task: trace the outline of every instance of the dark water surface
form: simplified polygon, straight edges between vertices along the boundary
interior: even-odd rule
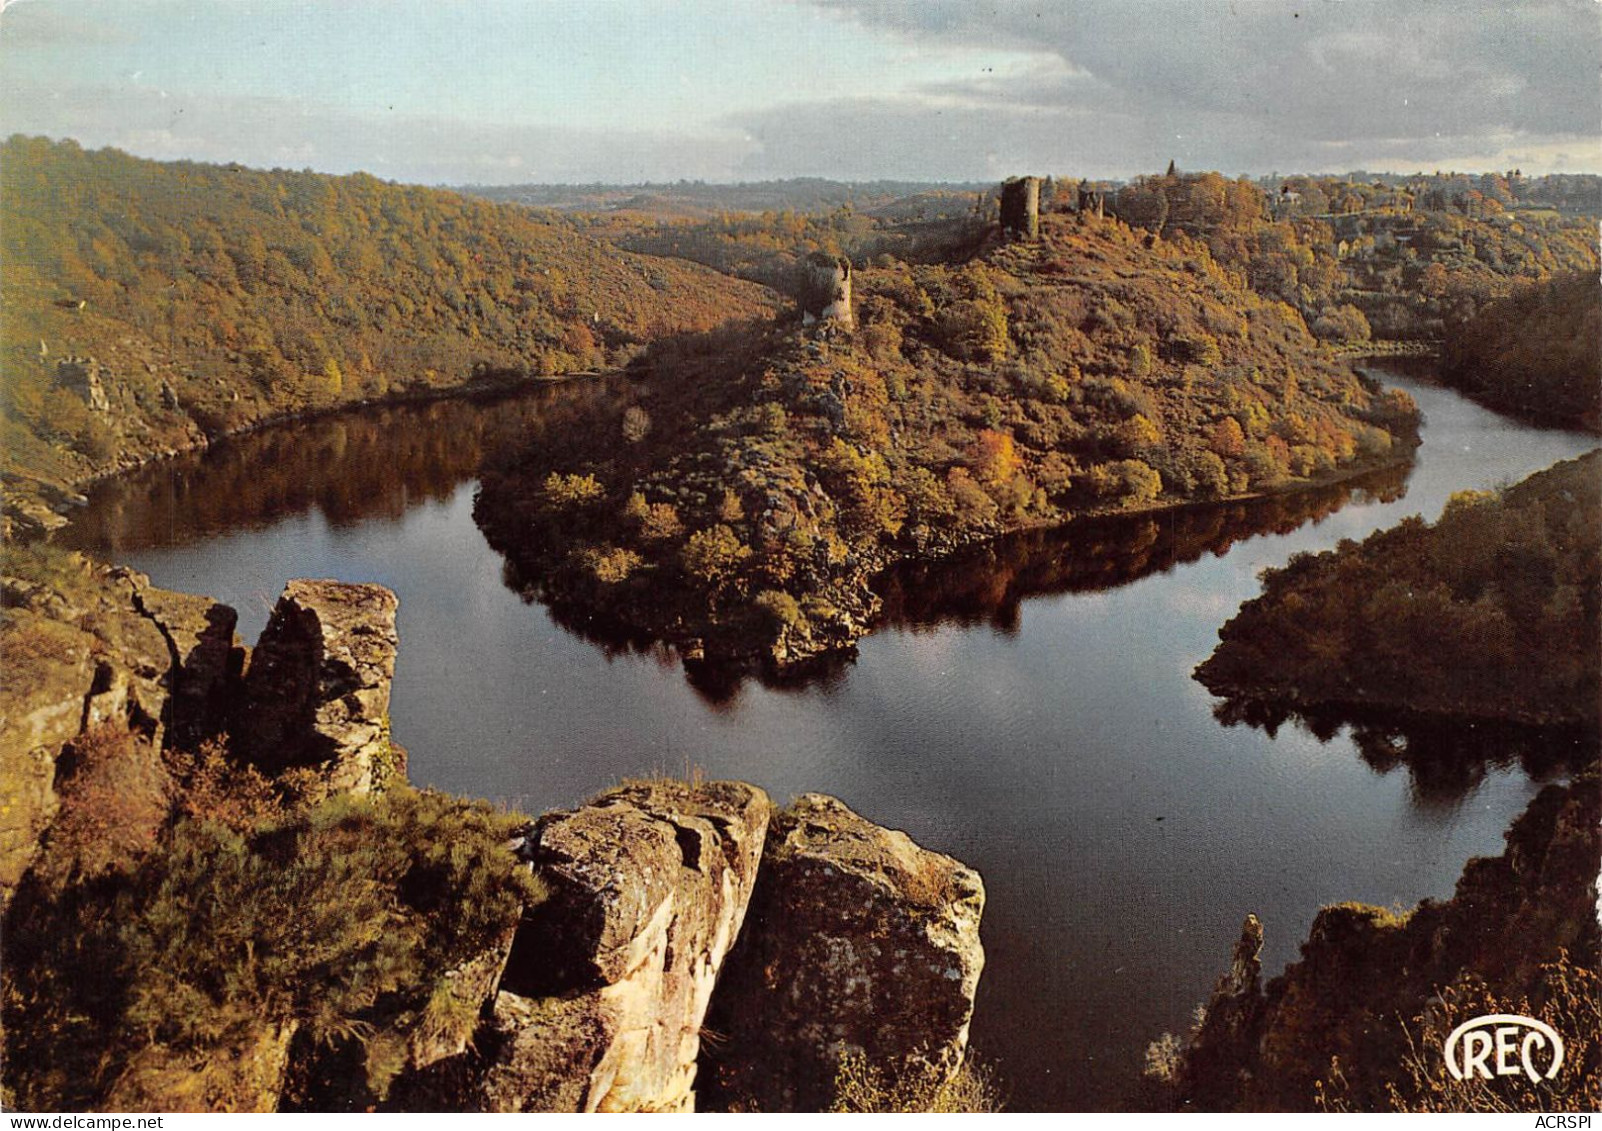
[[[158,585],[210,594],[240,609],[242,634],[253,641],[285,580],[308,576],[383,583],[399,592],[401,652],[393,700],[394,735],[410,750],[414,781],[535,810],[572,804],[628,775],[689,769],[757,782],[781,800],[808,790],[836,794],[866,815],[976,866],[989,889],[983,932],[987,957],[972,1038],[998,1069],[1016,1109],[1097,1108],[1135,1103],[1144,1046],[1165,1030],[1182,1031],[1223,965],[1248,910],[1265,920],[1269,972],[1290,960],[1321,904],[1348,899],[1400,905],[1449,894],[1467,857],[1500,851],[1501,833],[1538,787],[1513,755],[1492,747],[1471,773],[1416,776],[1342,729],[1325,741],[1292,724],[1268,732],[1217,722],[1211,697],[1188,673],[1214,647],[1217,629],[1257,590],[1256,571],[1420,513],[1434,520],[1451,492],[1510,481],[1591,447],[1588,437],[1522,427],[1436,387],[1397,377],[1426,411],[1425,441],[1413,469],[1302,497],[1084,524],[1057,534],[1019,538],[952,564],[903,572],[885,583],[891,624],[862,643],[858,661],[797,689],[689,680],[671,660],[583,640],[516,596],[470,515],[479,458],[529,420],[575,412],[607,386],[572,387],[493,402],[400,407],[287,426],[101,488],[72,530],[75,541],[149,573]]]

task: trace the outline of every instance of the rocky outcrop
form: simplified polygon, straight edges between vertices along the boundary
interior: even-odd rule
[[[719,782],[698,786],[663,782],[622,787],[575,811],[546,814],[529,831],[524,852],[553,893],[520,928],[493,1012],[492,1055],[480,1090],[482,1107],[496,1111],[688,1111],[694,1109],[694,1089],[703,1020],[723,961],[741,928],[757,873],[770,807],[763,791],[743,783]]]
[[[842,1054],[858,1053],[884,1079],[948,1077],[961,1065],[982,957],[977,931],[984,891],[975,873],[853,813],[837,800],[810,794],[776,817],[764,792],[746,783],[653,781],[616,788],[579,809],[549,813],[524,829],[513,845],[545,894],[518,917],[509,909],[469,957],[429,985],[426,1009],[410,999],[382,1000],[363,1016],[361,1033],[329,1042],[280,1015],[235,1028],[219,1046],[179,1049],[156,1041],[133,1052],[92,1098],[118,1110],[411,1109],[513,1111],[692,1111],[705,1080],[703,1034],[729,1036],[718,1063],[720,1098],[771,1109],[827,1107]],[[210,738],[226,723],[237,751],[276,773],[305,801],[333,793],[381,790],[404,773],[388,743],[387,709],[396,648],[394,595],[380,586],[291,581],[246,669],[231,608],[152,587],[142,574],[49,553],[5,578],[0,763],[6,791],[0,814],[0,895],[27,878],[6,928],[12,940],[34,899],[107,875],[158,845],[190,760],[170,758],[163,747]],[[724,971],[738,942],[743,961]]]
[[[79,395],[91,411],[102,414],[111,412],[103,380],[104,368],[92,357],[71,356],[58,361],[55,371],[55,380],[57,384]]]
[[[1179,1103],[1203,1109],[1308,1110],[1320,1105],[1365,1110],[1477,1107],[1497,1100],[1449,1081],[1437,1053],[1455,1022],[1484,1013],[1508,1012],[1553,1018],[1574,1048],[1573,1063],[1534,1100],[1545,1110],[1594,1109],[1602,1063],[1594,995],[1599,984],[1598,861],[1602,856],[1602,797],[1594,772],[1567,786],[1547,786],[1508,830],[1502,856],[1469,860],[1451,900],[1426,901],[1405,914],[1351,902],[1325,908],[1316,916],[1298,961],[1262,990],[1256,985],[1261,926],[1249,917],[1230,972],[1223,976],[1173,1074]],[[1581,1001],[1577,1016],[1561,1017],[1570,996]]]
[[[1041,188],[1041,178],[1033,176],[1011,177],[1002,184],[1000,194],[1000,223],[1003,233],[1014,238],[1033,241],[1038,238]]]
[[[1233,953],[1229,970],[1218,978],[1201,1027],[1194,1033],[1185,1054],[1186,1072],[1192,1097],[1200,1106],[1212,1107],[1217,1096],[1237,1095],[1249,1082],[1261,1030],[1264,1001],[1260,982],[1261,970],[1260,954],[1264,943],[1264,929],[1256,914],[1247,915]]]
[[[0,641],[6,664],[0,707],[0,781],[5,799],[0,805],[0,903],[5,902],[35,855],[42,834],[56,812],[57,762],[66,743],[103,723],[121,723],[154,748],[214,731],[240,656],[234,645],[235,611],[208,599],[158,589],[136,570],[92,564],[74,555],[61,555],[49,569],[17,568],[0,580],[5,615]]]
[[[389,739],[388,704],[398,642],[395,628],[396,596],[382,586],[296,579],[287,585],[254,651],[231,727],[239,753],[273,774],[291,768],[308,768],[315,779],[307,788],[308,796],[373,792],[405,774],[397,749]]]
[[[7,663],[0,706],[0,906],[25,874],[58,807],[59,759],[68,742],[105,723],[119,724],[135,734],[144,749],[191,749],[224,731],[233,733],[235,751],[274,771],[303,766],[302,795],[371,791],[404,774],[403,753],[389,739],[388,704],[396,650],[395,595],[379,586],[313,581],[290,582],[264,634],[248,676],[242,676],[245,653],[235,639],[236,611],[207,598],[160,589],[135,570],[94,564],[76,555],[56,554],[47,568],[36,564],[0,579],[5,612],[0,641]]]
[[[112,572],[128,581],[135,608],[161,633],[173,663],[166,689],[168,694],[160,717],[170,744],[187,750],[224,729],[232,697],[240,675],[244,654],[236,639],[237,611],[205,597],[152,587],[144,576],[123,568]]]
[[[722,1098],[764,1110],[815,1110],[829,1106],[842,1057],[859,1054],[891,1087],[907,1075],[949,1077],[962,1065],[983,954],[978,932],[985,894],[978,874],[948,857],[921,848],[903,833],[877,827],[832,798],[809,793],[772,819],[747,929],[732,957],[709,1026],[726,1037],[714,1059]]]
[[[510,958],[467,1053],[400,1079],[390,1101],[395,1107],[508,1112],[692,1111],[700,1092],[712,1109],[813,1110],[830,1106],[842,1057],[858,1053],[867,1068],[892,1087],[907,1077],[938,1084],[961,1066],[983,953],[977,935],[984,890],[973,871],[861,818],[833,798],[810,794],[774,817],[763,791],[741,782],[655,782],[618,788],[577,810],[548,814],[529,828],[521,849],[551,894],[520,923]]]

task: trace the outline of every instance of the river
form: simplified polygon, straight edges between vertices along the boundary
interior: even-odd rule
[[[1267,973],[1291,961],[1319,906],[1348,898],[1396,906],[1449,895],[1467,857],[1501,851],[1501,833],[1539,787],[1536,774],[1491,739],[1469,772],[1419,773],[1356,742],[1347,726],[1321,738],[1292,723],[1270,733],[1215,720],[1213,699],[1189,675],[1240,603],[1257,593],[1257,571],[1421,513],[1433,521],[1452,492],[1504,483],[1593,447],[1591,437],[1522,426],[1430,384],[1381,373],[1416,396],[1427,421],[1413,468],[1307,496],[1098,522],[1014,540],[950,564],[902,572],[885,581],[890,623],[863,641],[856,661],[789,688],[688,676],[670,659],[569,630],[517,594],[470,516],[480,457],[533,418],[581,412],[587,400],[614,395],[603,382],[498,399],[382,408],[270,429],[99,487],[68,540],[149,573],[158,585],[212,595],[240,609],[242,636],[253,642],[286,579],[308,576],[383,583],[398,592],[401,648],[392,705],[394,736],[409,749],[414,782],[535,811],[573,804],[627,776],[694,771],[757,782],[781,801],[806,790],[836,794],[864,814],[976,866],[989,890],[982,934],[988,955],[972,1032],[974,1045],[996,1068],[1014,1109],[1089,1109],[1137,1104],[1144,1046],[1165,1031],[1182,1032],[1224,965],[1247,911],[1265,921]]]

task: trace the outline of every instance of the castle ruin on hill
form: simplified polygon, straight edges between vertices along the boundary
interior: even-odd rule
[[[800,303],[804,324],[819,323],[851,330],[854,324],[852,308],[852,268],[849,259],[816,251],[803,262],[800,290]]]

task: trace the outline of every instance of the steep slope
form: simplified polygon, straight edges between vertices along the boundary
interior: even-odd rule
[[[1052,215],[1039,243],[1000,243],[964,262],[916,266],[899,263],[855,271],[856,328],[826,321],[816,333],[790,326],[669,343],[649,356],[637,403],[577,434],[543,434],[486,476],[477,514],[495,544],[510,554],[542,593],[582,622],[604,622],[699,653],[784,665],[855,641],[878,613],[869,579],[892,560],[937,556],[1010,530],[1060,523],[1079,514],[1147,508],[1294,488],[1405,457],[1416,435],[1416,411],[1405,394],[1381,391],[1328,358],[1290,309],[1257,298],[1233,282],[1200,250],[1182,250],[1098,218]]]
[[[1290,704],[1295,707],[1341,706],[1541,724],[1597,725],[1599,673],[1599,551],[1602,547],[1602,453],[1594,452],[1532,476],[1499,494],[1465,493],[1455,496],[1433,528],[1417,518],[1319,555],[1303,555],[1264,576],[1264,590],[1220,630],[1221,644],[1195,675],[1214,694]]]
[[[1596,915],[1599,832],[1599,784],[1594,772],[1567,786],[1547,786],[1508,830],[1502,856],[1469,860],[1452,898],[1400,913],[1355,903],[1322,909],[1296,962],[1264,989],[1257,984],[1264,927],[1250,918],[1230,973],[1222,978],[1199,1026],[1182,1048],[1165,1039],[1148,1057],[1183,1106],[1213,1110],[1594,1111],[1602,1097],[1602,964]],[[1462,1021],[1497,1012],[1543,1019],[1560,1033],[1566,1052],[1558,1076],[1533,1084],[1522,1075],[1454,1081],[1441,1056],[1446,1037]]]
[[[1536,420],[1602,431],[1602,290],[1594,273],[1569,275],[1527,288],[1482,308],[1472,317],[1448,326],[1443,379],[1494,408]]]
[[[474,379],[532,377],[619,366],[655,336],[767,311],[765,291],[690,264],[625,253],[522,209],[379,180],[140,160],[113,150],[86,152],[73,143],[13,137],[0,150],[0,255],[4,256],[3,474],[13,494],[27,481],[64,486],[276,416],[460,386]]]

